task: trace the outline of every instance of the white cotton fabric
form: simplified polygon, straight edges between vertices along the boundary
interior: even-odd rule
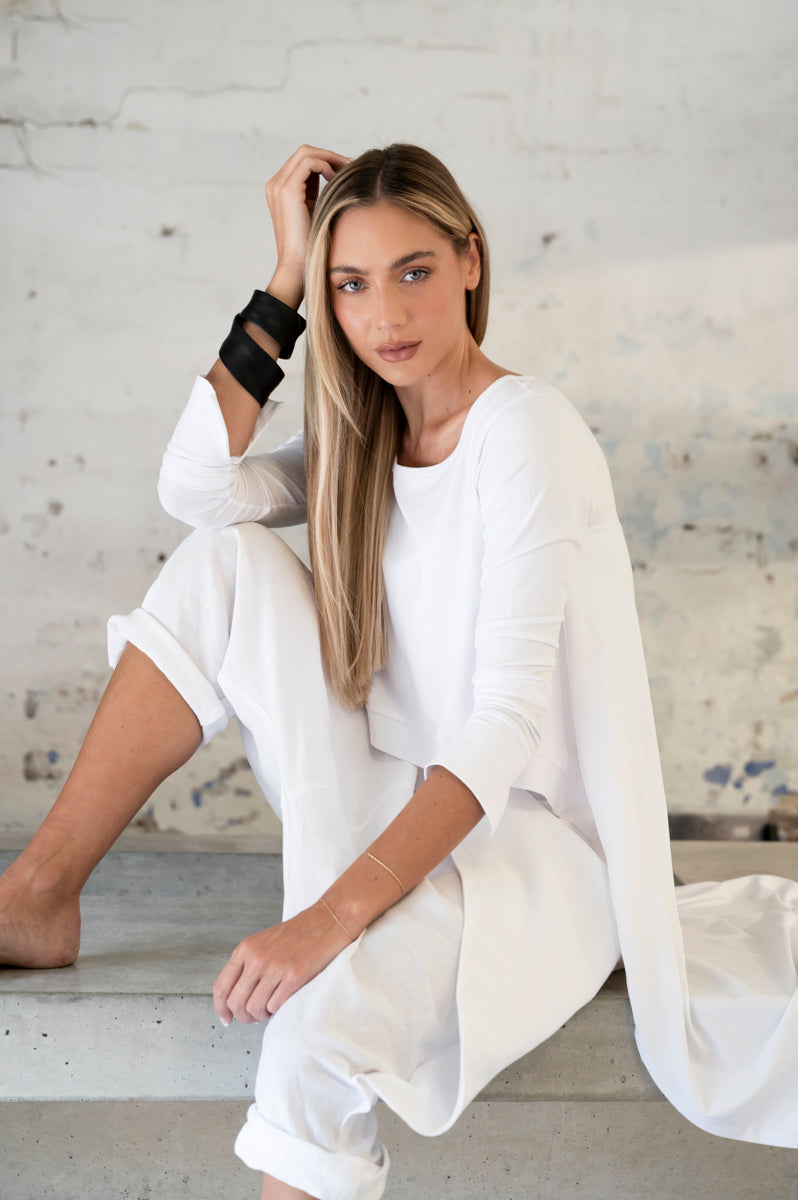
[[[779,1146],[798,1147],[798,883],[764,875],[673,890],[665,798],[629,559],[603,454],[582,417],[559,390],[533,377],[506,376],[490,386],[470,408],[455,453],[434,468],[394,468],[395,499],[384,565],[392,636],[388,666],[375,679],[366,714],[374,749],[426,769],[441,762],[471,788],[488,815],[452,854],[463,888],[464,920],[457,987],[459,1064],[430,1077],[434,1100],[410,1099],[385,1081],[386,1097],[410,1124],[430,1134],[446,1129],[489,1078],[549,1035],[596,991],[622,949],[640,1054],[658,1086],[686,1117],[710,1133]],[[276,452],[231,459],[213,388],[200,377],[164,458],[160,494],[168,509],[188,523],[213,528],[245,519],[276,525],[303,520],[304,474],[300,435]],[[563,953],[546,958],[565,931],[569,940]]]
[[[463,919],[460,879],[449,856],[421,884],[375,922],[327,968],[291,997],[266,1024],[254,1098],[234,1149],[248,1166],[264,1170],[323,1200],[376,1200],[383,1193],[390,1166],[390,1153],[378,1135],[376,1100],[387,1091],[383,1080],[405,1089],[414,1107],[437,1090],[426,1077],[427,1062],[457,1058],[456,980]]]
[[[245,1162],[325,1200],[378,1200],[386,1183],[388,1155],[377,1137],[373,1106],[380,1097],[421,1133],[435,1134],[449,1127],[482,1082],[483,1059],[504,1053],[503,1030],[489,1026],[496,1009],[495,988],[512,980],[513,993],[500,1008],[538,1042],[548,1036],[598,989],[617,959],[618,950],[604,863],[582,838],[533,794],[514,789],[487,854],[472,842],[471,861],[456,862],[454,854],[379,919],[267,1024],[254,1098],[235,1149]],[[342,709],[327,687],[321,664],[315,601],[310,574],[274,532],[248,521],[216,531],[196,531],[178,546],[136,611],[109,620],[109,659],[114,666],[128,641],[143,650],[172,682],[203,723],[203,742],[236,714],[253,773],[283,823],[284,918],[311,904],[402,810],[424,775],[420,767],[372,747],[365,711]],[[504,910],[498,935],[483,924],[497,902]],[[537,1000],[541,979],[547,980],[545,1004]]]

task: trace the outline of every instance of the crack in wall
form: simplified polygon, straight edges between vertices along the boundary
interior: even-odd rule
[[[31,153],[28,132],[24,121],[0,117],[0,126],[5,125],[13,129],[16,142],[25,160],[25,163],[14,163],[0,162],[0,170],[10,170],[29,171],[38,176],[43,174],[42,170],[35,162]]]
[[[48,0],[52,15],[45,15],[38,13],[29,13],[19,9],[13,0],[8,15],[16,22],[27,23],[62,24],[67,27],[77,27],[76,23],[68,18],[64,13],[61,7],[60,0]]]
[[[39,129],[89,127],[112,128],[121,117],[130,97],[137,94],[154,94],[186,96],[199,99],[239,92],[253,94],[275,94],[284,91],[291,79],[293,55],[305,49],[320,48],[327,50],[332,46],[349,46],[359,48],[377,46],[395,47],[415,52],[434,49],[450,52],[468,52],[483,55],[491,55],[495,52],[487,46],[454,45],[438,46],[418,40],[412,42],[395,36],[385,36],[366,39],[304,39],[287,46],[282,76],[275,84],[244,84],[232,83],[206,89],[171,85],[132,85],[124,89],[115,108],[105,117],[89,116],[67,120],[39,120],[32,117],[0,118],[0,123],[18,124]]]

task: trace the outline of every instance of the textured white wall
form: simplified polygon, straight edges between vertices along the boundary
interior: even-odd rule
[[[510,368],[548,378],[565,390],[596,431],[610,464],[632,556],[668,792],[673,809],[765,811],[779,789],[798,788],[798,530],[795,519],[798,488],[798,86],[798,11],[793,0],[658,0],[499,0],[446,5],[428,0],[315,0],[290,4],[250,0],[3,0],[0,21],[4,380],[0,528],[3,570],[0,828],[25,830],[39,822],[74,755],[105,679],[104,624],[109,613],[134,607],[162,561],[187,531],[160,511],[154,490],[160,455],[196,373],[207,370],[236,310],[268,278],[273,259],[262,184],[305,139],[349,153],[396,139],[418,141],[444,157],[484,215],[492,242],[495,288],[487,352]],[[158,792],[148,812],[151,824],[195,832],[271,828],[234,732],[228,731]],[[272,443],[300,425],[299,356],[282,388],[293,396],[267,434]]]

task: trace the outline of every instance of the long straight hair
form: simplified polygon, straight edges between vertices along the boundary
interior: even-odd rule
[[[365,705],[374,673],[386,664],[387,624],[382,563],[392,497],[392,473],[406,419],[393,389],[354,354],[333,313],[328,278],[331,237],[337,219],[351,209],[389,201],[430,222],[463,255],[469,250],[469,234],[478,233],[481,261],[479,285],[465,293],[466,324],[478,345],[483,340],[487,324],[489,292],[489,259],[486,239],[479,220],[449,171],[434,155],[415,145],[399,143],[365,152],[341,169],[321,193],[313,212],[306,268],[307,351],[305,375],[305,440],[310,560],[317,600],[323,663],[334,692],[345,705],[355,708]]]

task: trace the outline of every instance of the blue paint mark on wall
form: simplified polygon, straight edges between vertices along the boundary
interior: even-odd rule
[[[794,789],[790,788],[787,784],[780,784],[771,789],[771,795],[775,795],[794,794]]]
[[[793,417],[798,405],[798,393],[764,393],[752,388],[746,391],[746,395],[757,402],[757,415],[772,417]]]
[[[775,766],[775,760],[764,760],[760,761],[749,761],[744,766],[745,773],[750,777],[755,777]]]
[[[641,350],[644,346],[641,342],[622,333],[616,334],[616,354],[623,355]]]
[[[650,440],[644,442],[643,449],[651,469],[664,476],[664,446],[662,442]]]
[[[195,807],[199,808],[202,804],[202,795],[201,790],[197,789],[192,791],[191,796],[192,801]]]
[[[704,779],[711,783],[717,784],[721,786],[726,786],[730,780],[731,774],[731,767],[723,764],[719,764],[703,772]]]
[[[59,753],[55,750],[51,750],[47,752],[47,756],[49,763],[53,764],[58,761],[59,757]]]
[[[700,400],[697,405],[697,411],[703,415],[708,415],[728,410],[730,406],[728,391],[702,381],[700,388]]]

